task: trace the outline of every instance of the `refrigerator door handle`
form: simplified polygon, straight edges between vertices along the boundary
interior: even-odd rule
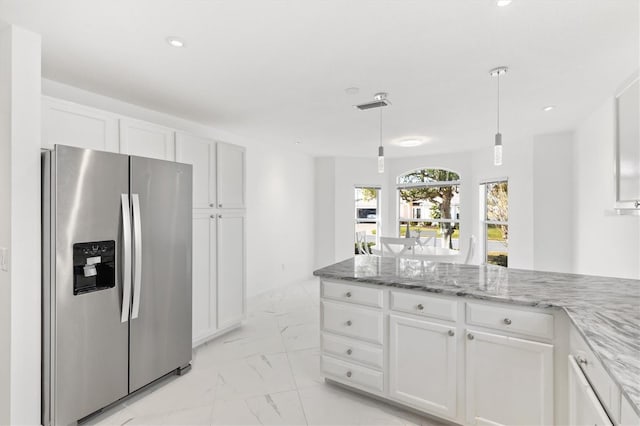
[[[123,292],[122,299],[121,322],[123,323],[129,320],[131,293],[132,264],[131,259],[131,222],[129,200],[129,194],[121,194],[121,200],[123,227]]]
[[[139,312],[141,291],[142,247],[141,222],[141,216],[139,198],[139,194],[132,194],[133,214],[134,244],[134,282],[133,303],[131,319],[138,318]]]

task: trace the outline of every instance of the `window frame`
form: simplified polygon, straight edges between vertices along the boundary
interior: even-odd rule
[[[460,208],[461,204],[458,204],[458,217],[450,219],[417,218],[419,219],[402,217],[400,216],[401,206],[403,201],[400,195],[401,190],[406,189],[432,187],[457,186],[459,197],[462,193],[462,179],[446,181],[434,181],[410,183],[398,183],[401,177],[414,171],[427,169],[438,170],[442,170],[454,173],[460,176],[459,172],[447,168],[439,167],[430,167],[421,167],[406,171],[396,177],[396,226],[395,235],[400,238],[402,223],[418,222],[419,223],[451,223],[455,226],[457,223],[459,234],[461,229]],[[460,241],[458,241],[458,248],[453,250],[461,251]]]
[[[494,184],[503,183],[507,183],[507,209],[509,209],[509,181],[508,177],[488,179],[480,181],[479,186],[479,194],[480,201],[479,205],[480,225],[482,236],[482,264],[485,265],[489,264],[488,259],[488,241],[489,243],[488,233],[489,225],[505,226],[509,227],[509,219],[505,221],[488,220],[487,202],[489,185]],[[507,240],[507,268],[509,263],[509,256],[508,237]],[[510,211],[508,214],[508,218],[510,218]]]
[[[369,189],[376,189],[376,218],[375,220],[376,228],[375,245],[379,245],[379,240],[382,230],[381,205],[382,207],[381,199],[382,189],[381,185],[354,185],[353,189],[354,191],[354,200],[353,198],[354,206],[354,217],[353,215],[354,221],[354,243],[358,242],[357,241],[356,234],[356,228],[359,223],[372,223],[372,219],[358,219],[358,213],[357,200],[355,196],[357,190],[366,188]]]

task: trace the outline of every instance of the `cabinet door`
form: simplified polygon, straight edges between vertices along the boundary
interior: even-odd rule
[[[178,132],[176,135],[176,161],[193,165],[193,208],[211,208],[215,207],[215,192],[216,188],[215,183],[215,142],[208,139],[198,137],[184,133]]]
[[[245,307],[245,219],[244,214],[236,212],[226,212],[218,215],[217,263],[218,267],[217,295],[218,328],[223,329],[238,323],[244,319]]]
[[[118,119],[115,115],[102,111],[86,107],[69,102],[44,97],[42,101],[42,147],[50,149],[56,144],[113,152],[118,152]]]
[[[193,217],[193,259],[192,284],[193,340],[194,346],[200,343],[216,331],[216,225],[215,216],[208,213],[195,213]]]
[[[569,367],[568,371],[569,379],[569,425],[574,426],[593,425],[598,426],[613,425],[601,404],[575,359],[572,355],[569,355]]]
[[[175,151],[174,130],[142,121],[127,119],[121,119],[119,123],[120,127],[120,152],[124,154],[173,161],[175,158]]]
[[[466,337],[466,384],[467,416],[469,424],[486,425],[514,425],[553,424],[553,345],[546,344],[499,335],[468,330]]]
[[[457,339],[454,327],[399,316],[390,315],[390,347],[389,352],[390,362],[389,367],[390,393],[392,397],[434,414],[455,418],[457,413],[456,398],[457,374]]]
[[[217,185],[218,207],[233,209],[245,207],[245,148],[223,143],[217,143]]]

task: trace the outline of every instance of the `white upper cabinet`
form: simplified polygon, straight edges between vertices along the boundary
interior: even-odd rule
[[[197,209],[214,208],[216,202],[215,198],[216,186],[215,159],[216,149],[214,141],[181,132],[176,132],[176,161],[193,165],[193,208]]]
[[[119,148],[118,139],[118,119],[116,115],[65,101],[43,97],[42,104],[42,147],[52,149],[55,144],[66,145],[103,151],[118,152]]]
[[[120,152],[124,154],[174,161],[175,159],[175,133],[172,129],[137,120],[127,119],[120,119]]]
[[[550,425],[554,423],[553,391],[554,387],[553,376],[553,345],[510,337],[468,330],[466,336],[466,390],[467,420],[469,424],[480,425]]]
[[[217,199],[218,208],[233,209],[245,208],[245,149],[239,146],[222,143],[218,143],[217,146]]]

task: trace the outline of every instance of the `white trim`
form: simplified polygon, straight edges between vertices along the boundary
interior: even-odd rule
[[[456,186],[461,186],[461,180],[456,180],[454,181],[440,181],[430,182],[414,183],[400,184],[396,184],[396,188],[399,190],[402,189],[406,189],[426,187],[433,187]]]
[[[497,178],[488,178],[482,179],[479,181],[479,185],[485,185],[494,183],[507,182],[508,184],[508,177],[501,177]]]

